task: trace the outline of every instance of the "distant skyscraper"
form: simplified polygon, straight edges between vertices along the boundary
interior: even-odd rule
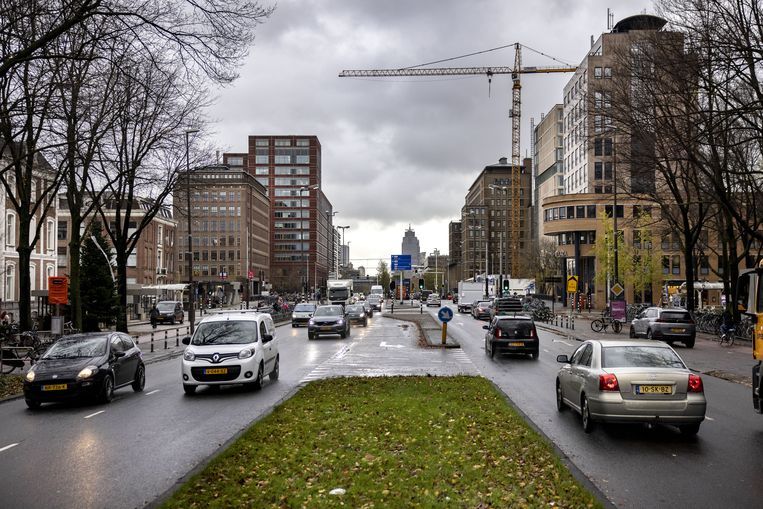
[[[411,260],[413,264],[420,264],[420,246],[414,230],[410,226],[405,232],[402,242],[401,254],[406,255],[411,255]]]

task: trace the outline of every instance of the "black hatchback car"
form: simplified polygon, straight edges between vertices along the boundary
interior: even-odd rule
[[[182,303],[178,301],[160,301],[155,305],[158,311],[157,322],[162,323],[169,323],[174,325],[176,322],[182,324],[184,320],[184,313]]]
[[[68,335],[62,337],[48,349],[26,375],[23,388],[26,404],[31,409],[37,409],[42,402],[71,401],[86,399],[94,399],[103,403],[108,403],[113,399],[113,390],[130,384],[135,392],[143,391],[145,383],[145,369],[141,352],[129,335],[116,332],[105,332]]]
[[[325,305],[323,306],[318,306],[313,316],[308,323],[308,339],[316,339],[319,335],[332,334],[338,334],[341,338],[345,338],[350,335],[350,324],[349,320],[345,315],[344,305]]]
[[[355,304],[353,305],[349,305],[345,307],[346,314],[346,318],[352,323],[357,323],[361,324],[366,328],[368,324],[368,317],[365,309],[363,304]]]
[[[539,341],[535,325],[531,317],[522,315],[509,316],[505,315],[498,315],[491,320],[490,324],[482,327],[486,330],[485,339],[485,352],[492,358],[496,352],[503,353],[529,354],[536,360],[539,355]]]

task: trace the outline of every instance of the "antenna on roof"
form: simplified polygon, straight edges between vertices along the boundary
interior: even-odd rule
[[[609,7],[608,9],[607,7],[607,30],[611,30],[614,26],[614,14]]]

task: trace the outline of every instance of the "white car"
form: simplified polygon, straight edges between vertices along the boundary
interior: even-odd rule
[[[183,338],[183,344],[188,345],[184,352],[181,369],[184,390],[187,395],[193,394],[199,385],[211,385],[247,384],[256,389],[260,389],[267,374],[273,382],[279,378],[279,352],[275,326],[270,314],[246,310],[237,310],[217,313],[206,316],[197,326],[193,335]]]
[[[439,295],[434,293],[432,293],[427,297],[426,301],[426,305],[427,307],[432,306],[440,306],[441,304],[441,300]]]

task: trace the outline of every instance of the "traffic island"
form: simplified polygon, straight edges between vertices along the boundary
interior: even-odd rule
[[[417,306],[414,311],[409,310],[403,311],[399,311],[393,314],[387,313],[382,314],[384,317],[402,321],[415,323],[419,332],[419,343],[421,347],[444,348],[460,348],[460,344],[453,338],[449,335],[446,335],[446,343],[442,345],[442,324],[437,321],[428,313],[422,313]]]

